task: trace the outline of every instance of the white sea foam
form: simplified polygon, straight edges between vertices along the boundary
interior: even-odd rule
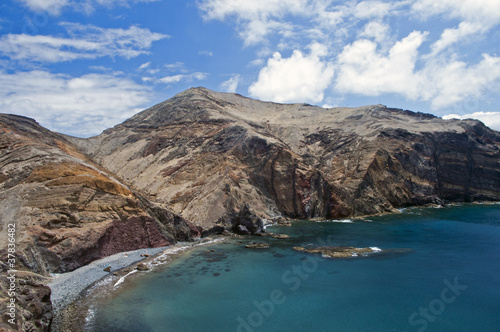
[[[95,309],[94,305],[91,305],[88,310],[85,320],[86,324],[88,324],[92,321],[95,315]]]
[[[353,223],[353,220],[351,219],[340,219],[336,220],[320,220],[315,222],[322,223],[327,223],[325,222],[332,223]]]
[[[127,277],[132,274],[138,271],[138,270],[133,269],[135,270],[133,270],[120,278],[114,285],[114,287],[116,287],[122,283],[123,283],[126,278]]]
[[[224,240],[224,238],[220,238],[212,240],[206,241],[202,241],[197,243],[184,245],[182,244],[169,248],[163,251],[160,255],[156,257],[150,262],[146,264],[150,269],[156,266],[165,264],[169,262],[168,257],[184,251],[190,248],[216,243]],[[135,269],[120,278],[114,285],[116,287],[124,282],[127,277],[132,274],[139,271]]]
[[[379,252],[383,250],[377,247],[370,247],[370,249],[374,252]]]

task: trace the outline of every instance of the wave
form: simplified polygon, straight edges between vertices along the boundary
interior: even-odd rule
[[[315,221],[318,223],[324,223],[328,222],[329,223],[353,223],[353,220],[351,219],[340,219],[336,220],[325,220]]]

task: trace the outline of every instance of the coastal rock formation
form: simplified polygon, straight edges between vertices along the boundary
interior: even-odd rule
[[[376,105],[356,108],[324,108],[303,104],[281,104],[257,101],[235,94],[221,93],[194,87],[140,113],[95,137],[80,139],[51,132],[26,117],[0,114],[0,253],[5,273],[9,228],[15,228],[16,268],[43,276],[53,273],[73,270],[96,259],[119,252],[149,247],[159,247],[209,234],[225,234],[229,230],[241,234],[261,234],[268,222],[285,222],[292,218],[341,218],[388,212],[407,206],[454,201],[500,200],[500,134],[476,120],[444,120],[435,116]],[[47,330],[46,297],[41,290],[40,308],[23,314],[24,323]],[[2,315],[0,324],[7,322]],[[30,287],[37,289],[35,281]]]
[[[241,211],[250,210],[259,219],[276,220],[280,218],[340,218],[390,212],[402,207],[449,201],[500,200],[500,134],[476,120],[443,120],[432,115],[388,108],[381,105],[352,108],[324,108],[303,104],[288,105],[257,101],[235,94],[220,93],[201,88],[193,88],[136,115],[130,119],[94,138],[71,140],[78,148],[92,159],[146,194],[151,199],[171,207],[178,214],[205,228],[217,225],[228,227],[241,234],[257,232],[237,221]]]

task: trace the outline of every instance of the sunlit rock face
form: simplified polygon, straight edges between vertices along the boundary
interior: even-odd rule
[[[428,114],[392,109],[379,105],[354,108],[339,108],[327,109],[304,104],[280,104],[257,101],[235,94],[220,93],[201,88],[193,88],[136,115],[130,119],[94,138],[72,142],[93,160],[120,177],[127,183],[147,194],[150,199],[169,206],[176,213],[198,225],[208,228],[217,224],[229,225],[243,208],[247,207],[259,218],[273,219],[281,217],[302,218],[355,216],[393,211],[400,207],[445,201],[499,200],[500,196],[500,134],[473,120],[444,120]]]

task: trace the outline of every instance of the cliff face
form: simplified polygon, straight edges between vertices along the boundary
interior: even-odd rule
[[[14,268],[20,271],[17,275],[17,281],[21,288],[16,292],[17,314],[17,325],[20,331],[23,325],[28,330],[46,330],[50,324],[50,289],[42,285],[43,277],[52,272],[64,272],[72,270],[99,258],[119,252],[148,247],[165,246],[180,239],[187,240],[193,236],[199,236],[199,231],[181,217],[135,193],[115,176],[93,162],[71,145],[65,137],[42,128],[33,120],[18,116],[0,115],[0,250],[2,277],[11,268],[7,263],[9,229],[14,229],[16,263]],[[6,306],[7,293],[3,281],[0,291],[0,302],[4,303],[0,310],[1,322],[7,323]]]
[[[282,216],[295,218],[332,217],[338,218],[393,211],[397,208],[433,202],[450,201],[499,200],[500,196],[500,134],[473,120],[444,120],[431,115],[387,108],[381,105],[353,108],[328,109],[302,104],[287,105],[261,102],[233,94],[218,93],[202,88],[194,88],[140,113],[123,123],[91,139],[73,141],[77,146],[94,160],[155,200],[171,207],[176,213],[206,228],[218,224],[229,224],[231,218],[246,205],[260,217],[270,219]]]

